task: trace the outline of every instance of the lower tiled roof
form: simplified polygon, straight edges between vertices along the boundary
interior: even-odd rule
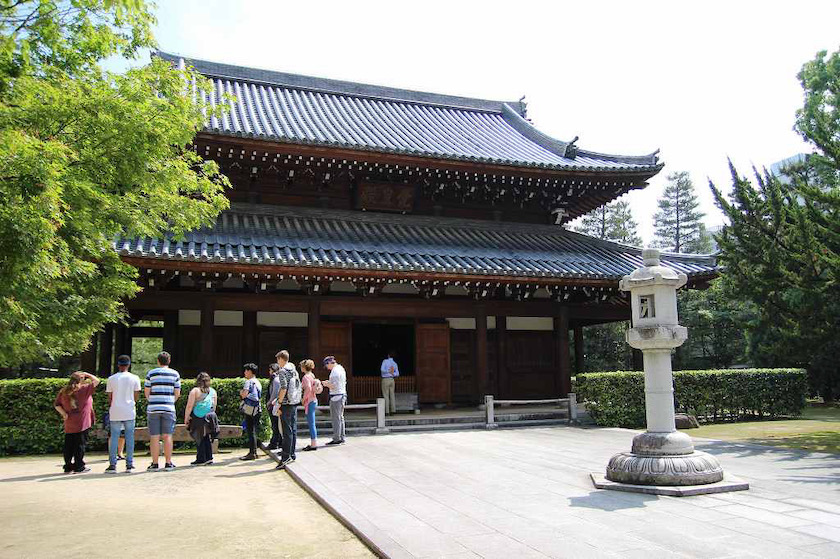
[[[152,260],[167,260],[345,270],[366,270],[541,278],[584,278],[617,280],[643,264],[640,249],[601,240],[565,230],[558,226],[469,220],[437,217],[411,216],[245,204],[234,204],[231,209],[221,213],[214,227],[188,233],[183,240],[163,239],[117,239],[113,247],[124,257],[140,257]],[[663,264],[691,276],[714,274],[717,270],[714,256],[663,254]]]

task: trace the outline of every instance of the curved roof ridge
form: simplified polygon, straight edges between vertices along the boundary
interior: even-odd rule
[[[658,161],[659,148],[649,154],[637,156],[607,154],[584,149],[578,149],[578,155],[588,156],[604,160],[613,161],[619,163],[650,165],[665,166]]]
[[[556,139],[540,131],[515,110],[506,103],[502,106],[502,118],[518,132],[527,138],[537,143],[554,154],[565,158],[565,154],[568,143]]]
[[[459,108],[501,113],[505,105],[519,107],[519,111],[524,112],[524,104],[517,101],[510,102],[458,96],[338,80],[228,64],[187,57],[158,50],[153,51],[152,55],[177,65],[182,61],[204,76],[300,89],[334,94],[414,103],[438,105],[446,107]]]
[[[549,136],[538,129],[514,109],[505,103],[502,109],[502,118],[519,133],[560,157],[570,160],[574,159],[566,157],[566,149],[573,142],[565,142]],[[655,165],[663,166],[658,161],[658,149],[650,154],[637,156],[607,154],[578,148],[577,155],[621,163],[656,166]]]

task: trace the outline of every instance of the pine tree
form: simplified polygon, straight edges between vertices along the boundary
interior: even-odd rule
[[[669,182],[658,202],[659,209],[654,216],[655,230],[655,237],[654,244],[669,251],[679,253],[707,253],[711,251],[711,238],[701,221],[705,214],[699,210],[699,203],[692,181],[687,171],[673,173],[667,177]]]
[[[629,204],[626,200],[622,200],[603,205],[584,216],[575,231],[601,239],[637,246],[641,246],[642,242],[637,232],[637,223],[633,217]]]
[[[840,95],[840,51],[828,55],[823,51],[812,61],[806,63],[798,76],[805,92],[805,104],[797,113],[796,129],[813,148],[814,153],[782,170],[783,177],[756,172],[755,184],[740,176],[730,163],[734,188],[729,199],[712,185],[712,192],[730,223],[717,238],[720,246],[724,278],[732,289],[755,306],[759,315],[748,323],[749,351],[758,366],[797,366],[807,368],[813,392],[828,401],[840,394],[840,368],[837,357],[840,352],[840,226]]]
[[[608,239],[621,243],[636,246],[641,246],[642,242],[641,238],[638,234],[637,229],[638,225],[634,218],[628,201],[622,200],[610,204],[612,212],[611,215],[611,233]]]

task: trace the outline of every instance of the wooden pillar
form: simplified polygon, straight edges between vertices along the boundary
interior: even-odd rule
[[[497,353],[498,357],[496,380],[493,393],[497,398],[506,394],[506,388],[508,380],[508,374],[506,350],[506,346],[507,320],[506,316],[496,316]]]
[[[100,334],[99,355],[98,369],[97,374],[105,376],[110,375],[113,358],[113,344],[114,324],[107,324]]]
[[[584,361],[583,331],[582,326],[576,325],[574,328],[574,350],[575,370],[575,374],[583,373]]]
[[[571,391],[571,370],[569,340],[569,316],[568,307],[560,307],[559,314],[554,319],[558,373],[558,381],[557,385],[559,393],[561,397],[567,394]]]
[[[243,324],[242,333],[243,337],[242,344],[242,356],[240,360],[244,363],[251,362],[258,363],[259,359],[259,354],[257,346],[257,311],[243,311]],[[259,363],[261,370],[269,365],[267,363]]]
[[[178,332],[179,314],[177,310],[164,311],[163,318],[163,350],[168,352],[172,355],[181,355],[178,346]]]
[[[97,353],[98,343],[98,335],[94,335],[92,338],[88,347],[80,356],[80,369],[87,372],[96,372]]]
[[[320,342],[320,299],[312,298],[309,303],[307,341],[309,354],[315,362],[316,367],[320,367],[320,362],[325,356],[321,355]]]
[[[476,306],[475,318],[476,322],[475,337],[475,362],[476,376],[478,380],[478,390],[479,392],[477,400],[483,401],[483,396],[489,394],[489,379],[488,358],[487,335],[487,321],[486,308],[482,303]]]
[[[214,302],[211,297],[206,297],[202,302],[200,328],[200,346],[199,369],[212,374],[212,368],[214,357],[214,346],[213,342],[214,324]]]
[[[116,360],[118,356],[130,353],[130,349],[128,349],[130,336],[129,329],[125,324],[117,324],[115,327],[115,353],[113,357],[112,370],[116,370]]]

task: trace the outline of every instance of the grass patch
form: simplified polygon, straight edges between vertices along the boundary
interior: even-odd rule
[[[712,424],[703,425],[698,429],[687,431],[691,436],[790,448],[810,451],[840,454],[840,407],[828,406],[810,406],[805,409],[801,418]]]

